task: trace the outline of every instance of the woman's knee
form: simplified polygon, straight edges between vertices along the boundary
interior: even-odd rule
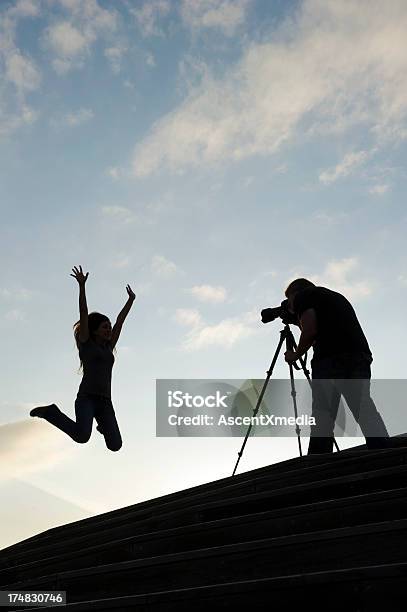
[[[74,438],[75,442],[82,444],[84,444],[88,442],[90,438],[91,433],[85,432],[77,432]]]
[[[115,446],[108,446],[107,448],[111,451],[116,452],[120,450],[122,446],[122,444]]]
[[[108,449],[114,452],[116,452],[120,450],[122,446],[122,439],[115,441],[106,441],[106,445]]]

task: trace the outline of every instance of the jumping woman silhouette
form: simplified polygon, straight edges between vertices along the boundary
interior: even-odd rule
[[[89,440],[92,431],[93,419],[97,421],[97,430],[104,435],[107,448],[113,451],[118,451],[122,445],[122,441],[111,399],[111,377],[114,360],[113,350],[119,338],[123,324],[131,308],[136,296],[128,284],[126,288],[128,299],[118,316],[113,328],[108,317],[97,312],[88,313],[85,286],[89,273],[84,274],[81,266],[72,268],[72,276],[76,279],[79,285],[79,303],[80,319],[74,326],[74,335],[78,349],[83,375],[75,403],[76,422],[61,412],[55,404],[37,407],[30,411],[30,416],[43,418],[67,434],[75,441],[79,443],[85,443]]]

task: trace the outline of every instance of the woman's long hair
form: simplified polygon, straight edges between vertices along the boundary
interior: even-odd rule
[[[94,340],[94,334],[101,324],[106,321],[111,321],[107,316],[97,312],[92,312],[88,314],[88,328],[90,337]],[[79,338],[80,334],[80,320],[73,325],[75,342],[79,351],[80,346],[80,342]],[[79,373],[83,368],[83,364],[80,358],[80,364]]]

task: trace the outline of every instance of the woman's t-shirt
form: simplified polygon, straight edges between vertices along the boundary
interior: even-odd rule
[[[80,343],[79,350],[79,355],[83,365],[83,377],[78,390],[78,395],[85,394],[100,395],[109,398],[111,397],[111,386],[112,368],[115,360],[112,348],[110,343],[99,344],[90,338],[86,342]]]

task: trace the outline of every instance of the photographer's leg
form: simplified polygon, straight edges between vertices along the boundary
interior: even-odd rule
[[[319,380],[313,380],[312,396],[313,394],[312,407],[312,416],[315,420],[315,425],[311,426],[310,439],[308,450],[308,454],[329,453],[333,451],[333,435],[335,420],[339,405],[340,399],[340,395],[330,380]]]
[[[390,445],[387,431],[382,418],[378,411],[370,394],[371,365],[371,356],[363,354],[353,354],[347,354],[342,370],[342,380],[336,381],[356,421],[359,425],[366,440],[368,448],[386,448]]]
[[[366,378],[361,377],[371,373],[369,367],[369,372],[358,369],[353,372],[357,377],[341,381],[343,394],[354,417],[358,423],[366,440],[367,448],[387,448],[389,445],[389,438],[387,430],[383,421],[370,394],[370,376]]]

